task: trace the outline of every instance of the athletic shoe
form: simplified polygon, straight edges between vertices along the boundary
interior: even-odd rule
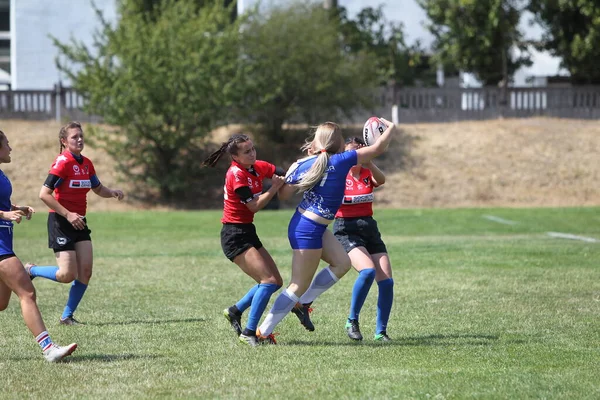
[[[43,354],[44,358],[49,362],[58,362],[70,355],[75,351],[77,347],[77,343],[73,343],[69,345],[62,347],[52,343],[51,347],[44,351]]]
[[[384,331],[378,334],[375,334],[374,339],[375,341],[384,342],[388,342],[393,340],[387,335],[388,334]]]
[[[238,337],[242,334],[241,317],[230,312],[228,308],[223,311],[224,318],[225,317],[238,336]]]
[[[310,318],[310,314],[312,310],[308,304],[301,305],[297,304],[291,311],[297,316],[300,322],[307,330],[311,332],[315,330],[314,326]]]
[[[26,263],[24,266],[24,268],[26,272],[32,281],[35,277],[31,275],[31,268],[34,266],[36,266],[36,264],[30,263]]]
[[[259,344],[264,345],[276,345],[277,343],[275,336],[277,334],[270,334],[265,336],[261,334],[259,330],[257,328],[257,331],[256,331]]]
[[[354,340],[359,341],[363,340],[363,337],[360,331],[359,326],[358,320],[354,319],[350,320],[349,318],[346,323],[345,328],[350,339]]]
[[[59,321],[60,326],[61,325],[67,325],[71,326],[78,325],[86,325],[77,320],[72,316],[68,316],[70,317],[62,318]]]
[[[239,337],[239,342],[249,345],[252,347],[256,347],[260,344],[258,339],[257,336],[253,335],[248,335],[240,334]]]

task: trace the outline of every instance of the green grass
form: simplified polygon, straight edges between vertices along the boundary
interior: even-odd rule
[[[545,209],[378,210],[375,214],[392,259],[396,295],[388,332],[394,340],[391,344],[373,343],[377,290],[375,284],[360,316],[364,343],[351,343],[343,329],[356,272],[352,271],[314,304],[315,332],[308,333],[291,314],[277,328],[279,345],[251,348],[240,346],[220,312],[241,297],[253,282],[223,256],[219,244],[220,212],[150,212],[89,214],[95,249],[94,279],[76,315],[87,326],[65,327],[56,325],[68,292],[68,286],[36,278],[38,302],[53,338],[60,343],[75,341],[81,346],[66,363],[47,365],[22,321],[16,297],[0,319],[0,398],[299,398],[413,398],[417,399],[530,398],[600,399],[600,244],[548,237],[546,231],[563,232],[600,239],[600,208]],[[285,282],[289,282],[291,253],[286,236],[290,210],[259,212],[256,223],[260,237],[280,267]],[[54,264],[53,254],[46,248],[45,215],[41,211],[33,220],[15,228],[15,250],[23,261]],[[482,218],[486,214],[518,222],[514,225],[505,225]]]

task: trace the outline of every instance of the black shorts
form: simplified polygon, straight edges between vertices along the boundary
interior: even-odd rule
[[[75,250],[75,243],[82,241],[91,241],[91,232],[84,217],[86,224],[84,229],[80,230],[76,230],[67,219],[54,212],[50,212],[48,215],[47,227],[48,231],[48,247],[54,250],[55,252]]]
[[[387,253],[386,247],[381,238],[381,235],[378,229],[377,222],[371,217],[357,217],[355,218],[336,218],[333,227],[333,233],[343,246],[346,252],[348,252],[357,247],[365,247],[369,254]]]
[[[257,250],[263,247],[261,242],[257,235],[254,224],[244,224],[224,223],[221,232],[221,243],[222,249],[226,257],[231,261],[236,257],[248,249],[252,247],[256,248]]]

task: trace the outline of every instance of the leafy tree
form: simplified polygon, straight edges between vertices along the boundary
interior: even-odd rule
[[[60,51],[59,68],[67,74],[76,89],[86,99],[86,111],[103,117],[105,122],[118,128],[118,132],[109,134],[99,132],[107,150],[116,160],[118,169],[127,177],[157,191],[161,199],[169,202],[175,200],[193,186],[189,182],[197,175],[198,159],[203,147],[202,140],[213,127],[224,119],[223,109],[230,106],[238,80],[239,28],[237,23],[231,23],[230,10],[217,0],[200,8],[195,0],[165,0],[156,5],[155,19],[151,22],[144,13],[137,12],[137,1],[122,0],[119,4],[119,26],[113,27],[103,19],[100,11],[96,10],[103,27],[97,32],[93,49],[73,39],[68,43],[54,42]]]
[[[504,82],[506,85],[519,67],[531,65],[530,54],[522,33],[518,28],[521,11],[519,0],[418,0],[431,22],[428,27],[435,38],[434,46],[437,52],[437,57],[441,62],[453,65],[460,70],[475,74],[484,85],[495,85]]]
[[[545,30],[539,49],[546,49],[553,55],[562,58],[561,66],[568,70],[574,83],[585,84],[600,84],[600,69],[598,65],[600,57],[600,8],[597,0],[576,0],[572,1],[556,0],[530,0],[528,10],[534,14],[536,20]]]
[[[394,83],[405,86],[413,86],[418,83],[427,86],[436,85],[436,67],[430,64],[430,57],[422,47],[419,41],[410,46],[406,43],[402,24],[388,21],[385,17],[381,4],[378,8],[367,7],[361,10],[354,19],[350,19],[345,8],[338,8],[334,13],[340,21],[341,32],[343,37],[345,50],[351,53],[362,52],[369,52],[374,59],[380,85]]]
[[[241,68],[245,83],[239,86],[242,103],[241,110],[244,116],[265,126],[270,138],[278,142],[286,141],[282,125],[286,122],[307,122],[312,124],[326,120],[335,120],[344,115],[350,115],[357,108],[370,106],[372,99],[371,91],[376,85],[375,69],[363,51],[350,54],[344,51],[339,33],[339,21],[329,18],[328,12],[320,5],[296,2],[284,7],[274,7],[267,13],[253,15],[243,27],[243,52]]]

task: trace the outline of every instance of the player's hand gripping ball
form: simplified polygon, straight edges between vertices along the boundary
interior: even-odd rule
[[[366,122],[363,129],[363,140],[367,146],[374,144],[381,135],[387,128],[386,124],[377,117],[370,117]]]

